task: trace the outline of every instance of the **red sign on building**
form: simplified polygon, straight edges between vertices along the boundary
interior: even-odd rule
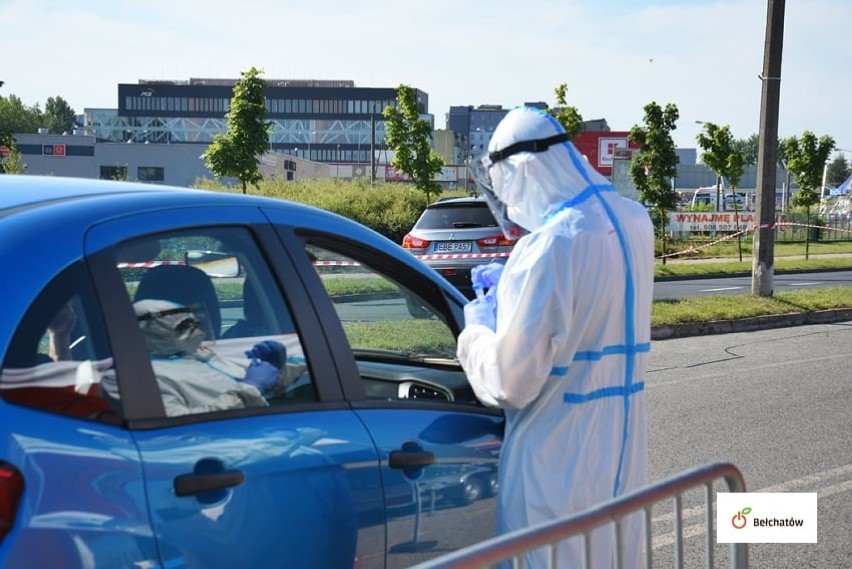
[[[604,176],[611,178],[613,162],[617,149],[640,148],[639,144],[634,144],[628,141],[628,131],[583,131],[572,141],[581,154],[585,156],[593,167]]]
[[[66,144],[43,144],[42,147],[42,155],[49,156],[66,157]]]

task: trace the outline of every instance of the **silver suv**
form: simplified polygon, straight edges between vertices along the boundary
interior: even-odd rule
[[[470,277],[472,267],[494,261],[505,262],[516,241],[506,239],[483,198],[479,196],[443,199],[429,205],[424,211],[409,233],[403,238],[402,245],[442,275],[468,297],[473,298]]]

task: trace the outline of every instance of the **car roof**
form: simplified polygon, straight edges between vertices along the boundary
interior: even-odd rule
[[[395,243],[371,229],[341,215],[305,204],[282,199],[245,194],[117,181],[22,175],[0,175],[0,245],[0,253],[6,261],[19,256],[18,248],[31,249],[36,242],[50,247],[51,251],[70,248],[79,249],[82,245],[80,240],[88,228],[103,221],[141,213],[184,208],[210,207],[215,208],[253,208],[274,209],[284,213],[293,224],[321,232],[328,231],[343,233],[354,239],[381,249]],[[240,218],[240,214],[234,213],[234,221]]]
[[[12,175],[5,175],[0,178],[0,212],[51,201],[114,193],[118,191],[125,192],[156,192],[180,190],[181,188],[148,185],[140,183],[123,182],[118,188],[113,181],[73,178],[42,176]]]
[[[429,204],[428,208],[445,207],[455,205],[484,204],[486,200],[481,196],[477,196],[475,197],[454,197],[442,198],[435,202]]]

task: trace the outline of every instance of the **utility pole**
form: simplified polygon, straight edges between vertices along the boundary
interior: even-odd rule
[[[755,296],[771,296],[773,292],[776,183],[779,103],[784,25],[785,0],[768,0],[763,70],[759,77],[762,83],[757,178],[756,184],[757,202],[756,216],[758,220],[758,226],[755,230],[751,292]]]

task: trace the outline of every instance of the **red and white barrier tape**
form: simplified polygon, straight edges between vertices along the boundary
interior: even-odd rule
[[[183,261],[147,261],[145,262],[123,262],[117,264],[117,268],[121,269],[126,268],[149,268],[166,265],[183,265],[187,264]]]
[[[712,246],[736,237],[741,234],[748,232],[753,231],[757,228],[765,228],[772,229],[777,226],[782,230],[786,227],[791,227],[796,226],[809,228],[824,229],[841,232],[852,233],[852,230],[810,224],[806,224],[782,221],[759,225],[750,225],[746,228],[737,232],[727,235],[722,238],[698,247],[692,246],[684,250],[656,257],[657,259],[666,258],[688,254],[696,253]]]
[[[511,253],[507,252],[495,253],[490,254],[478,253],[480,254],[472,253],[435,254],[415,255],[416,258],[423,260],[433,260],[456,259],[490,258],[509,257]]]

